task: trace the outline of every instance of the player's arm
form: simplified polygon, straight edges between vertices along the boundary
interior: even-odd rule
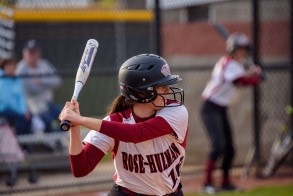
[[[80,126],[76,126],[71,128],[70,134],[70,138],[69,155],[72,174],[76,177],[81,177],[85,176],[91,172],[96,166],[98,164],[105,154],[99,149],[93,145],[88,143],[86,143],[85,147],[81,141],[80,128]]]
[[[81,141],[80,126],[72,126],[69,135],[70,133],[69,153],[71,157],[77,157],[77,159],[80,159],[83,155],[84,157],[85,150],[82,142]],[[76,116],[80,116],[79,106],[78,102],[73,100],[72,103],[68,102],[67,102],[62,111],[60,115],[60,120],[62,120],[62,116],[64,112],[69,111]],[[73,163],[75,163],[74,161]]]
[[[246,86],[255,85],[259,83],[261,79],[259,75],[255,74],[254,74],[250,76],[243,76],[238,78],[233,81],[233,85],[234,84],[237,86]]]
[[[85,147],[81,141],[80,126],[73,126],[72,128],[71,126],[70,136],[69,153],[71,168],[72,172],[75,177],[80,177],[85,176],[92,171],[102,158],[104,155],[104,153],[96,147],[91,145],[92,144],[86,144]],[[78,116],[80,115],[79,106],[78,102],[74,101],[71,102],[73,103],[67,102],[60,115],[60,119],[65,110],[69,110],[71,111]]]
[[[166,120],[161,117],[156,117],[144,122],[139,123],[135,124],[124,124],[120,122],[107,121],[103,120],[86,117],[81,117],[80,124],[81,125],[93,130],[99,131],[101,133],[120,141],[127,142],[137,143],[145,141],[159,137],[164,135],[173,133],[175,131],[171,127]]]
[[[117,140],[125,142],[138,143],[156,138],[165,135],[174,133],[173,129],[165,119],[161,117],[156,117],[140,123],[134,124],[124,124],[119,122],[107,121],[102,121],[102,124],[100,130],[101,133],[113,138]]]
[[[70,136],[69,153],[71,155],[77,155],[81,153],[83,149],[83,145],[81,141],[80,126],[74,126],[76,127],[71,127]]]
[[[247,86],[258,85],[256,84],[260,83],[261,79],[261,69],[259,67],[255,66],[254,67],[250,69],[250,74],[245,75],[237,78],[234,80],[233,79],[233,84],[237,85],[238,86]]]
[[[109,121],[105,121],[100,119],[93,118],[80,116],[79,113],[75,112],[72,108],[73,104],[79,112],[78,103],[74,100],[72,100],[72,103],[68,102],[66,104],[60,115],[59,120],[69,120],[72,125],[80,125],[92,130],[98,131],[108,136],[120,141],[137,143],[148,140],[168,134],[175,132],[172,128],[164,118],[160,117],[156,117],[144,122],[139,123],[135,124],[125,124],[118,122]],[[72,133],[77,131],[71,130]]]
[[[257,85],[261,80],[261,75],[262,71],[260,67],[255,65],[256,66],[251,67],[247,75],[242,76],[234,80],[233,83],[238,86],[248,86]]]

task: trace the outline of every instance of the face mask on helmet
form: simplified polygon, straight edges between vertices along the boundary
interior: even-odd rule
[[[174,107],[179,106],[184,104],[184,93],[183,89],[175,87],[169,87],[170,91],[169,93],[157,93],[157,96],[159,96],[164,100],[163,105],[158,105],[153,102],[152,102],[154,106],[159,107]]]
[[[143,103],[148,103],[156,99],[157,95],[157,94],[153,87],[150,87],[142,89],[136,89],[123,84],[120,84],[120,90],[121,94],[130,99],[136,101],[134,102]]]
[[[169,67],[166,61],[161,57],[156,55],[150,54],[143,54],[131,58],[124,62],[120,68],[118,78],[119,78],[121,94],[126,97],[139,103],[148,103],[153,101],[159,96],[168,96],[166,95],[162,95],[157,93],[155,89],[156,86],[165,86],[172,85],[182,80],[178,75],[171,75]],[[182,89],[178,90],[178,88],[172,88],[171,92],[167,94],[173,95],[175,101],[173,102],[183,103],[184,93]],[[166,107],[170,103],[166,103],[161,107]],[[175,99],[176,97],[181,99]]]
[[[127,87],[124,85],[120,85],[120,90],[122,94],[126,97],[139,103],[148,103],[152,102],[159,96],[163,99],[165,100],[162,105],[157,105],[153,103],[154,106],[159,107],[174,107],[182,105],[184,102],[184,90],[180,88],[174,87],[169,87],[169,88],[171,92],[165,93],[158,93],[155,89],[155,87],[149,87],[146,89],[135,89]]]

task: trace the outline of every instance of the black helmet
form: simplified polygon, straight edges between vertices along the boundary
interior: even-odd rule
[[[236,50],[240,48],[245,48],[248,52],[251,48],[248,37],[243,33],[239,32],[237,32],[232,34],[228,37],[228,38],[226,42],[226,48],[228,53],[233,54]]]
[[[155,86],[166,86],[175,84],[182,80],[178,75],[171,75],[169,67],[166,61],[161,57],[157,55],[151,54],[142,54],[133,57],[125,61],[120,68],[119,72],[118,77],[120,84],[120,90],[123,95],[128,98],[137,102],[142,103],[148,103],[156,99],[157,95],[158,95],[155,89]]]

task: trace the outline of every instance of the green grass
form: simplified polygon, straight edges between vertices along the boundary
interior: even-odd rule
[[[225,192],[216,194],[216,196],[292,196],[293,194],[293,185],[283,185],[279,186],[275,185],[277,186],[265,187],[260,187],[253,189],[249,191],[239,192]],[[205,194],[198,194],[186,193],[183,195],[188,196],[208,196]]]

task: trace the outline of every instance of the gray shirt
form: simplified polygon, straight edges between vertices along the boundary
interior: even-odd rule
[[[30,66],[22,59],[17,65],[16,74],[21,76],[22,75],[35,76],[37,77],[24,77],[23,80],[24,89],[28,106],[31,112],[37,115],[45,112],[48,108],[47,104],[53,100],[53,90],[58,87],[61,83],[61,77],[56,74],[56,70],[54,66],[48,61],[43,59],[40,59],[37,64],[35,68]],[[43,74],[46,76],[36,76],[37,75],[41,75]],[[47,77],[46,74],[50,74]]]

